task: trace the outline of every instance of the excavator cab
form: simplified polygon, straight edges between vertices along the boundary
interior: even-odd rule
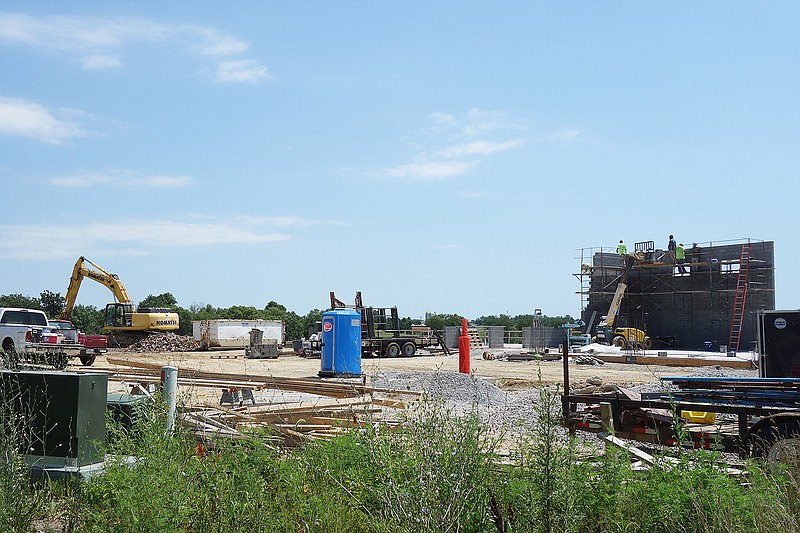
[[[108,303],[105,309],[105,327],[131,327],[131,322],[132,306],[130,304],[118,303]]]

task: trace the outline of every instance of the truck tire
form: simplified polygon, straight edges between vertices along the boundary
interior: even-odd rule
[[[95,362],[96,358],[96,356],[92,355],[83,355],[79,357],[80,361],[83,366],[90,366]]]
[[[65,353],[54,353],[47,358],[49,359],[48,363],[52,365],[55,369],[59,371],[63,370],[67,367],[69,359]]]
[[[13,342],[9,338],[2,344],[2,357],[3,367],[7,369],[18,369],[18,357]]]
[[[407,342],[402,345],[402,355],[405,357],[412,357],[415,355],[417,347],[414,342]]]
[[[784,468],[788,468],[795,473],[800,472],[800,420],[788,420],[776,423],[763,428],[754,436],[751,445],[751,452],[754,457],[761,458],[765,460],[770,470],[776,471]]]
[[[614,337],[612,343],[613,345],[618,347],[623,348],[625,347],[627,343],[624,337],[620,335]]]
[[[642,345],[645,350],[649,350],[652,346],[652,340],[649,336],[645,336],[643,340]]]
[[[399,356],[401,352],[400,345],[395,342],[391,342],[386,344],[383,350],[383,355],[389,357],[394,358]]]

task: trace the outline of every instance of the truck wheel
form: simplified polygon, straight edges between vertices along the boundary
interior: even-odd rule
[[[90,366],[95,362],[96,358],[96,356],[92,355],[83,355],[85,356],[80,356],[80,360],[82,365],[85,366]]]
[[[649,350],[652,346],[652,341],[651,337],[645,336],[643,340],[642,344],[645,350]]]
[[[753,456],[765,459],[770,470],[775,471],[787,468],[796,473],[800,472],[800,423],[796,420],[791,420],[766,427],[760,430],[752,442],[751,449]]]
[[[625,347],[626,343],[625,337],[618,335],[613,338],[613,342],[612,343],[613,345],[621,348]]]
[[[6,339],[2,346],[2,359],[4,368],[14,370],[18,368],[18,364],[19,362],[17,353],[14,345],[12,339]]]
[[[49,363],[57,370],[63,370],[67,367],[68,363],[68,356],[64,353],[55,353],[49,355],[48,359],[50,360]]]
[[[400,356],[401,350],[399,344],[395,342],[391,342],[386,345],[383,351],[383,355],[387,356],[392,358]]]
[[[405,357],[411,357],[415,355],[417,347],[415,343],[411,342],[408,342],[402,345],[402,355]]]

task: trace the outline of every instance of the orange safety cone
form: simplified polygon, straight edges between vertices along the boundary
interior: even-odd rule
[[[462,318],[461,334],[459,338],[459,372],[461,373],[470,374],[470,340],[468,334],[467,318]]]

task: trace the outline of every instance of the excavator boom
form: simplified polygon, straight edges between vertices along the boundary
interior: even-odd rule
[[[70,319],[80,287],[85,276],[108,287],[112,292],[116,300],[121,303],[130,303],[131,301],[125,288],[118,276],[109,272],[82,256],[76,261],[66,294],[65,301],[65,307],[61,314],[61,319]],[[97,270],[89,269],[84,265],[87,263]]]
[[[150,332],[159,332],[174,331],[179,328],[179,318],[177,314],[166,308],[136,309],[119,277],[81,256],[75,264],[65,298],[65,307],[61,314],[61,318],[66,320],[70,319],[81,284],[84,278],[89,278],[108,287],[114,295],[115,302],[107,304],[105,311],[105,329],[109,331],[129,334],[130,339],[140,338]],[[86,264],[91,265],[94,269],[88,268]]]

